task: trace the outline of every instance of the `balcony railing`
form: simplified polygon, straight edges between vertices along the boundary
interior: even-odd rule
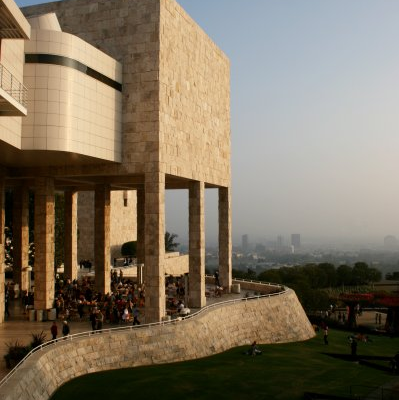
[[[10,71],[9,71],[0,63],[0,88],[6,92],[15,100],[25,108],[27,108],[27,88],[12,75]]]

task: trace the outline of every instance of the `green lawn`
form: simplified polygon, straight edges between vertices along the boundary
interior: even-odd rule
[[[328,393],[339,395],[348,395],[350,386],[357,385],[378,386],[394,378],[388,373],[350,361],[346,361],[323,354],[325,352],[340,354],[351,354],[346,332],[330,330],[329,345],[324,345],[322,333],[307,342],[260,346],[263,355],[255,357],[247,356],[242,353],[248,348],[236,348],[215,356],[187,362],[119,370],[87,375],[69,382],[58,390],[52,398],[53,400],[120,399],[134,398],[147,399],[252,399],[278,399],[291,400],[302,399],[305,391]],[[393,356],[399,349],[399,340],[371,335],[372,343],[358,343],[358,355]]]

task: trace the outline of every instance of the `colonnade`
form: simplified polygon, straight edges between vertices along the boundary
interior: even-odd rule
[[[166,315],[165,302],[165,173],[149,172],[144,175],[144,184],[136,186],[137,194],[137,255],[138,263],[144,263],[144,280],[146,287],[146,322],[158,322]],[[34,182],[34,224],[35,259],[34,268],[35,277],[34,306],[36,310],[44,310],[52,308],[54,303],[54,263],[55,179],[51,177],[37,177]],[[205,223],[204,210],[205,182],[191,181],[188,183],[189,211],[189,298],[191,307],[202,307],[206,304],[205,293]],[[110,290],[110,238],[111,184],[96,184],[94,188],[95,194],[94,264],[95,268],[95,290],[107,294]],[[29,231],[29,186],[23,184],[13,188],[13,215],[14,281],[19,284],[21,290],[29,290],[28,267]],[[219,267],[220,277],[229,292],[232,283],[231,268],[231,230],[230,187],[218,188],[219,226]],[[65,276],[73,279],[77,277],[77,191],[68,189],[64,192],[65,198],[65,245],[64,266]],[[0,322],[4,321],[4,220],[5,208],[4,203],[6,183],[5,175],[0,172]]]

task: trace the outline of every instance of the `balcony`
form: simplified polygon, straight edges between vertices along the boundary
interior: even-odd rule
[[[20,82],[0,63],[0,116],[27,116],[27,90],[25,86]]]

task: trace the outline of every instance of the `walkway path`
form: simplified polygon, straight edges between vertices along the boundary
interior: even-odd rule
[[[17,341],[22,345],[28,345],[32,339],[32,334],[36,334],[43,331],[46,335],[46,339],[50,341],[51,337],[50,328],[52,324],[52,321],[40,322],[28,322],[28,315],[23,315],[23,308],[18,298],[10,303],[10,312],[11,316],[6,320],[4,324],[0,324],[0,380],[10,371],[5,368],[5,361],[3,357],[7,352],[8,348],[7,344],[13,344]],[[91,330],[91,326],[87,316],[87,318],[83,318],[83,321],[74,321],[70,323],[71,333],[77,333]],[[59,334],[58,337],[62,336],[62,321],[58,320],[57,322]]]
[[[20,345],[28,345],[32,339],[32,334],[36,334],[43,331],[46,335],[47,340],[51,339],[50,327],[53,321],[39,322],[29,322],[28,315],[23,313],[24,311],[20,299],[12,300],[9,308],[11,316],[6,320],[4,324],[0,324],[0,381],[9,371],[5,365],[5,361],[3,357],[7,352],[8,348],[7,344],[14,344],[17,340]],[[86,314],[82,320],[74,320],[69,323],[71,331],[71,334],[88,331],[91,331],[91,324]],[[241,294],[225,294],[221,297],[211,297],[207,298],[207,305],[228,300],[245,297],[247,291],[242,291]],[[62,321],[57,319],[58,331],[58,337],[62,336]],[[114,325],[108,324],[104,324],[104,328],[113,327]]]

